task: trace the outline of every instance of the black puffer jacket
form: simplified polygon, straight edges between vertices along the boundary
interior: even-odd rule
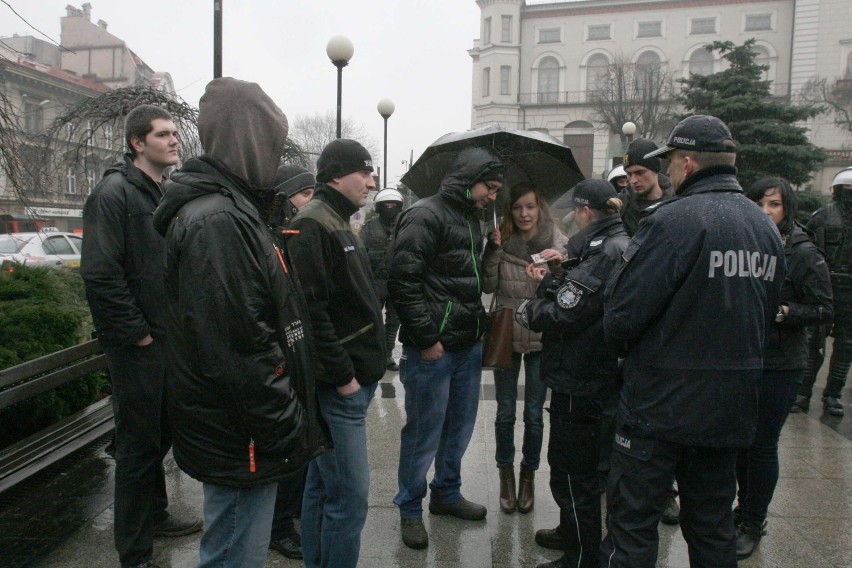
[[[580,251],[577,257],[563,263],[566,271],[561,279],[550,278],[543,281],[538,291],[538,298],[522,306],[523,315],[531,330],[543,332],[542,373],[546,383],[552,390],[565,394],[602,400],[611,398],[620,386],[620,368],[617,356],[605,346],[602,322],[604,311],[604,293],[611,274],[618,265],[629,240],[619,216],[615,214],[595,221],[571,239],[567,249]]]
[[[216,160],[207,156],[191,160],[168,182],[166,194],[154,217],[156,229],[167,236],[164,304],[168,307],[169,372],[167,376],[168,413],[173,426],[174,456],[179,466],[191,476],[204,482],[228,486],[249,486],[270,483],[301,467],[320,452],[325,443],[317,412],[313,368],[314,355],[303,299],[286,257],[263,222],[247,185]],[[250,445],[254,452],[255,472],[250,469]]]
[[[372,285],[372,278],[364,245],[349,227],[349,218],[357,209],[344,195],[325,184],[319,184],[313,199],[299,211],[290,226],[291,233],[287,242],[303,288],[311,319],[314,343],[318,353],[317,378],[323,385],[336,387],[346,385],[355,377],[361,385],[373,384],[384,376],[387,355],[384,338],[384,326],[380,307]]]
[[[83,241],[80,271],[85,283],[87,298],[100,341],[106,345],[133,345],[150,334],[156,339],[161,339],[164,333],[166,312],[162,303],[163,291],[163,258],[165,247],[165,240],[154,228],[152,218],[162,194],[160,186],[132,164],[132,157],[128,153],[122,161],[110,167],[87,199],[83,213],[85,236]]]
[[[832,293],[831,283],[827,264],[821,252],[802,229],[796,226],[785,244],[785,254],[788,272],[783,284],[780,301],[782,305],[789,305],[789,313],[782,322],[774,322],[767,332],[764,359],[764,368],[772,370],[797,370],[806,368],[808,355],[805,327],[813,325],[823,325],[831,322],[833,316]]]
[[[447,351],[463,350],[475,344],[487,330],[487,317],[481,301],[482,289],[480,259],[482,240],[478,210],[467,194],[474,181],[487,171],[502,167],[502,161],[481,147],[463,150],[445,177],[439,193],[420,200],[400,214],[394,243],[389,256],[388,292],[401,322],[400,340],[405,345],[426,349],[440,341]]]

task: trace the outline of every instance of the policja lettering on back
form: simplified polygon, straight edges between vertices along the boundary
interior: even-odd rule
[[[764,254],[756,251],[732,250],[723,251],[713,250],[710,254],[708,278],[714,278],[716,269],[721,267],[725,277],[746,277],[761,278],[765,281],[774,281],[777,262],[777,256]]]

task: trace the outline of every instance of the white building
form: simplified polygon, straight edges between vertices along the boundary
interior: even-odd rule
[[[481,13],[480,37],[469,52],[473,60],[472,124],[474,128],[493,122],[520,129],[533,129],[546,132],[570,145],[585,176],[601,176],[619,161],[624,149],[623,138],[604,124],[594,121],[587,99],[591,89],[613,62],[620,58],[639,65],[663,65],[675,78],[720,71],[724,62],[717,53],[709,54],[702,46],[717,40],[740,43],[755,37],[759,62],[770,66],[766,77],[773,81],[774,95],[786,97],[812,75],[839,77],[845,73],[852,48],[852,27],[843,24],[852,18],[852,2],[844,0],[580,0],[531,4],[523,0],[477,0]],[[852,145],[852,137],[831,126],[829,117],[823,117],[814,126],[813,142],[832,151],[836,163]],[[822,174],[817,174],[815,185],[822,188]],[[833,172],[839,167],[831,162],[826,168]],[[656,137],[663,140],[667,131]]]

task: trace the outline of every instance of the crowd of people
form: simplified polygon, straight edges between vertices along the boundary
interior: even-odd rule
[[[489,320],[482,295],[493,294],[492,307],[513,310],[511,367],[494,370],[497,410],[494,419],[500,510],[505,514],[532,512],[543,443],[548,389],[550,490],[560,510],[558,527],[537,530],[535,542],[564,553],[545,567],[652,567],[656,564],[659,522],[680,523],[692,566],[732,567],[752,553],[767,529],[766,515],[779,474],[778,440],[788,412],[807,411],[828,333],[835,338],[823,408],[838,417],[852,349],[852,167],[832,181],[833,202],[816,212],[805,228],[797,222],[796,194],[785,179],[765,177],[744,192],[737,180],[735,137],[718,117],[695,115],[678,122],[662,147],[647,139],[635,139],[608,178],[583,180],[564,198],[571,215],[556,219],[538,188],[528,182],[507,186],[507,161],[491,148],[469,147],[458,152],[435,193],[404,209],[402,193],[385,187],[375,197],[376,216],[356,236],[348,221],[376,188],[371,155],[357,140],[337,139],[323,148],[314,173],[280,161],[288,131],[287,117],[257,84],[222,77],[208,84],[199,106],[198,131],[204,153],[165,177],[178,160],[177,128],[166,110],[145,104],[126,117],[127,156],[107,171],[85,204],[81,275],[112,378],[115,419],[115,543],[122,566],[154,567],[153,539],[202,531],[199,566],[262,567],[270,549],[314,567],[356,567],[368,508],[367,412],[384,372],[397,370],[404,389],[405,422],[400,434],[397,505],[403,545],[420,550],[430,545],[422,514],[428,494],[428,512],[481,523],[488,508],[462,496],[462,464],[479,410],[483,347]],[[162,462],[170,448],[180,469],[203,484],[203,519],[169,513]],[[516,471],[515,430],[521,366],[524,370],[522,454]],[[487,230],[482,215],[503,194],[502,223]],[[392,357],[398,334],[403,350],[398,362]],[[601,493],[606,493],[606,520],[601,517]]]

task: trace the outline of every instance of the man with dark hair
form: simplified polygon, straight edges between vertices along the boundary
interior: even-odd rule
[[[399,367],[392,357],[400,324],[392,303],[388,300],[387,283],[388,268],[387,258],[393,239],[395,224],[403,205],[403,197],[399,191],[389,188],[385,188],[378,192],[374,201],[374,205],[377,215],[365,223],[359,235],[364,243],[370,262],[375,290],[380,303],[385,308],[385,339],[387,354],[387,370],[398,371]]]
[[[834,177],[831,185],[833,201],[813,213],[807,226],[817,244],[824,253],[830,272],[834,303],[834,324],[829,329],[834,338],[833,347],[826,386],[822,396],[823,408],[830,416],[843,417],[844,409],[841,397],[852,362],[852,167],[840,171]],[[802,386],[790,412],[808,411],[814,382],[824,360],[827,326],[808,329],[809,359]]]
[[[198,531],[202,525],[197,518],[182,518],[168,513],[163,460],[171,445],[171,436],[164,409],[164,393],[166,376],[165,333],[165,311],[162,304],[164,240],[153,228],[152,215],[161,198],[165,170],[178,162],[177,131],[170,114],[159,106],[143,105],[132,110],[125,121],[129,152],[121,161],[107,170],[86,201],[83,214],[85,232],[80,269],[93,319],[110,370],[115,421],[115,478],[114,539],[122,566],[150,566],[154,536],[178,536]]]
[[[495,200],[505,178],[506,167],[500,158],[486,148],[468,148],[460,152],[443,179],[438,193],[417,202],[402,213],[398,222],[396,239],[390,253],[388,289],[402,326],[400,336],[403,347],[400,378],[405,389],[406,423],[402,430],[398,477],[399,491],[393,501],[400,508],[402,541],[409,547],[419,549],[428,546],[428,537],[422,519],[422,501],[427,491],[426,475],[434,459],[436,472],[431,483],[430,512],[437,515],[450,515],[467,520],[483,520],[488,509],[464,498],[461,493],[461,461],[472,435],[478,407],[482,357],[482,337],[487,328],[487,317],[481,301],[482,291],[480,257],[482,243],[479,213]]]
[[[366,433],[366,415],[378,382],[384,374],[386,357],[381,309],[375,294],[365,248],[349,224],[350,216],[366,204],[370,190],[375,188],[371,155],[355,140],[337,139],[326,145],[318,159],[317,186],[314,197],[293,219],[288,245],[307,301],[317,352],[316,364],[319,406],[331,435],[333,448],[311,462],[308,471],[302,510],[302,546],[305,564],[308,568],[329,567],[355,567],[359,558],[361,534],[368,512],[369,476]]]
[[[623,255],[624,262],[609,282],[603,325],[607,341],[625,360],[612,462],[607,489],[607,535],[601,547],[609,567],[651,568],[656,564],[659,523],[673,475],[677,480],[681,501],[680,522],[692,566],[737,567],[732,503],[736,492],[735,464],[738,450],[750,445],[756,429],[758,381],[762,373],[764,337],[776,314],[786,270],[783,247],[779,233],[769,218],[744,195],[736,179],[736,147],[727,126],[716,117],[697,115],[686,118],[673,129],[664,147],[643,157],[667,156],[675,197],[651,207]]]
[[[158,231],[166,236],[165,289],[162,300],[168,310],[168,410],[173,429],[175,461],[187,474],[203,482],[205,529],[200,545],[200,567],[262,568],[267,557],[278,481],[296,472],[321,451],[326,443],[316,411],[313,365],[315,354],[309,339],[310,327],[304,322],[305,305],[286,253],[269,229],[271,205],[274,199],[273,183],[288,131],[287,118],[259,85],[230,78],[219,78],[208,83],[199,104],[198,131],[204,154],[187,162],[173,177],[153,220]]]
[[[664,192],[659,183],[659,174],[661,167],[661,160],[657,157],[645,159],[645,155],[658,149],[657,145],[651,140],[644,138],[637,138],[630,143],[623,158],[623,167],[627,175],[628,185],[619,195],[623,203],[620,213],[627,233],[632,236],[636,232],[642,211],[670,196]]]

